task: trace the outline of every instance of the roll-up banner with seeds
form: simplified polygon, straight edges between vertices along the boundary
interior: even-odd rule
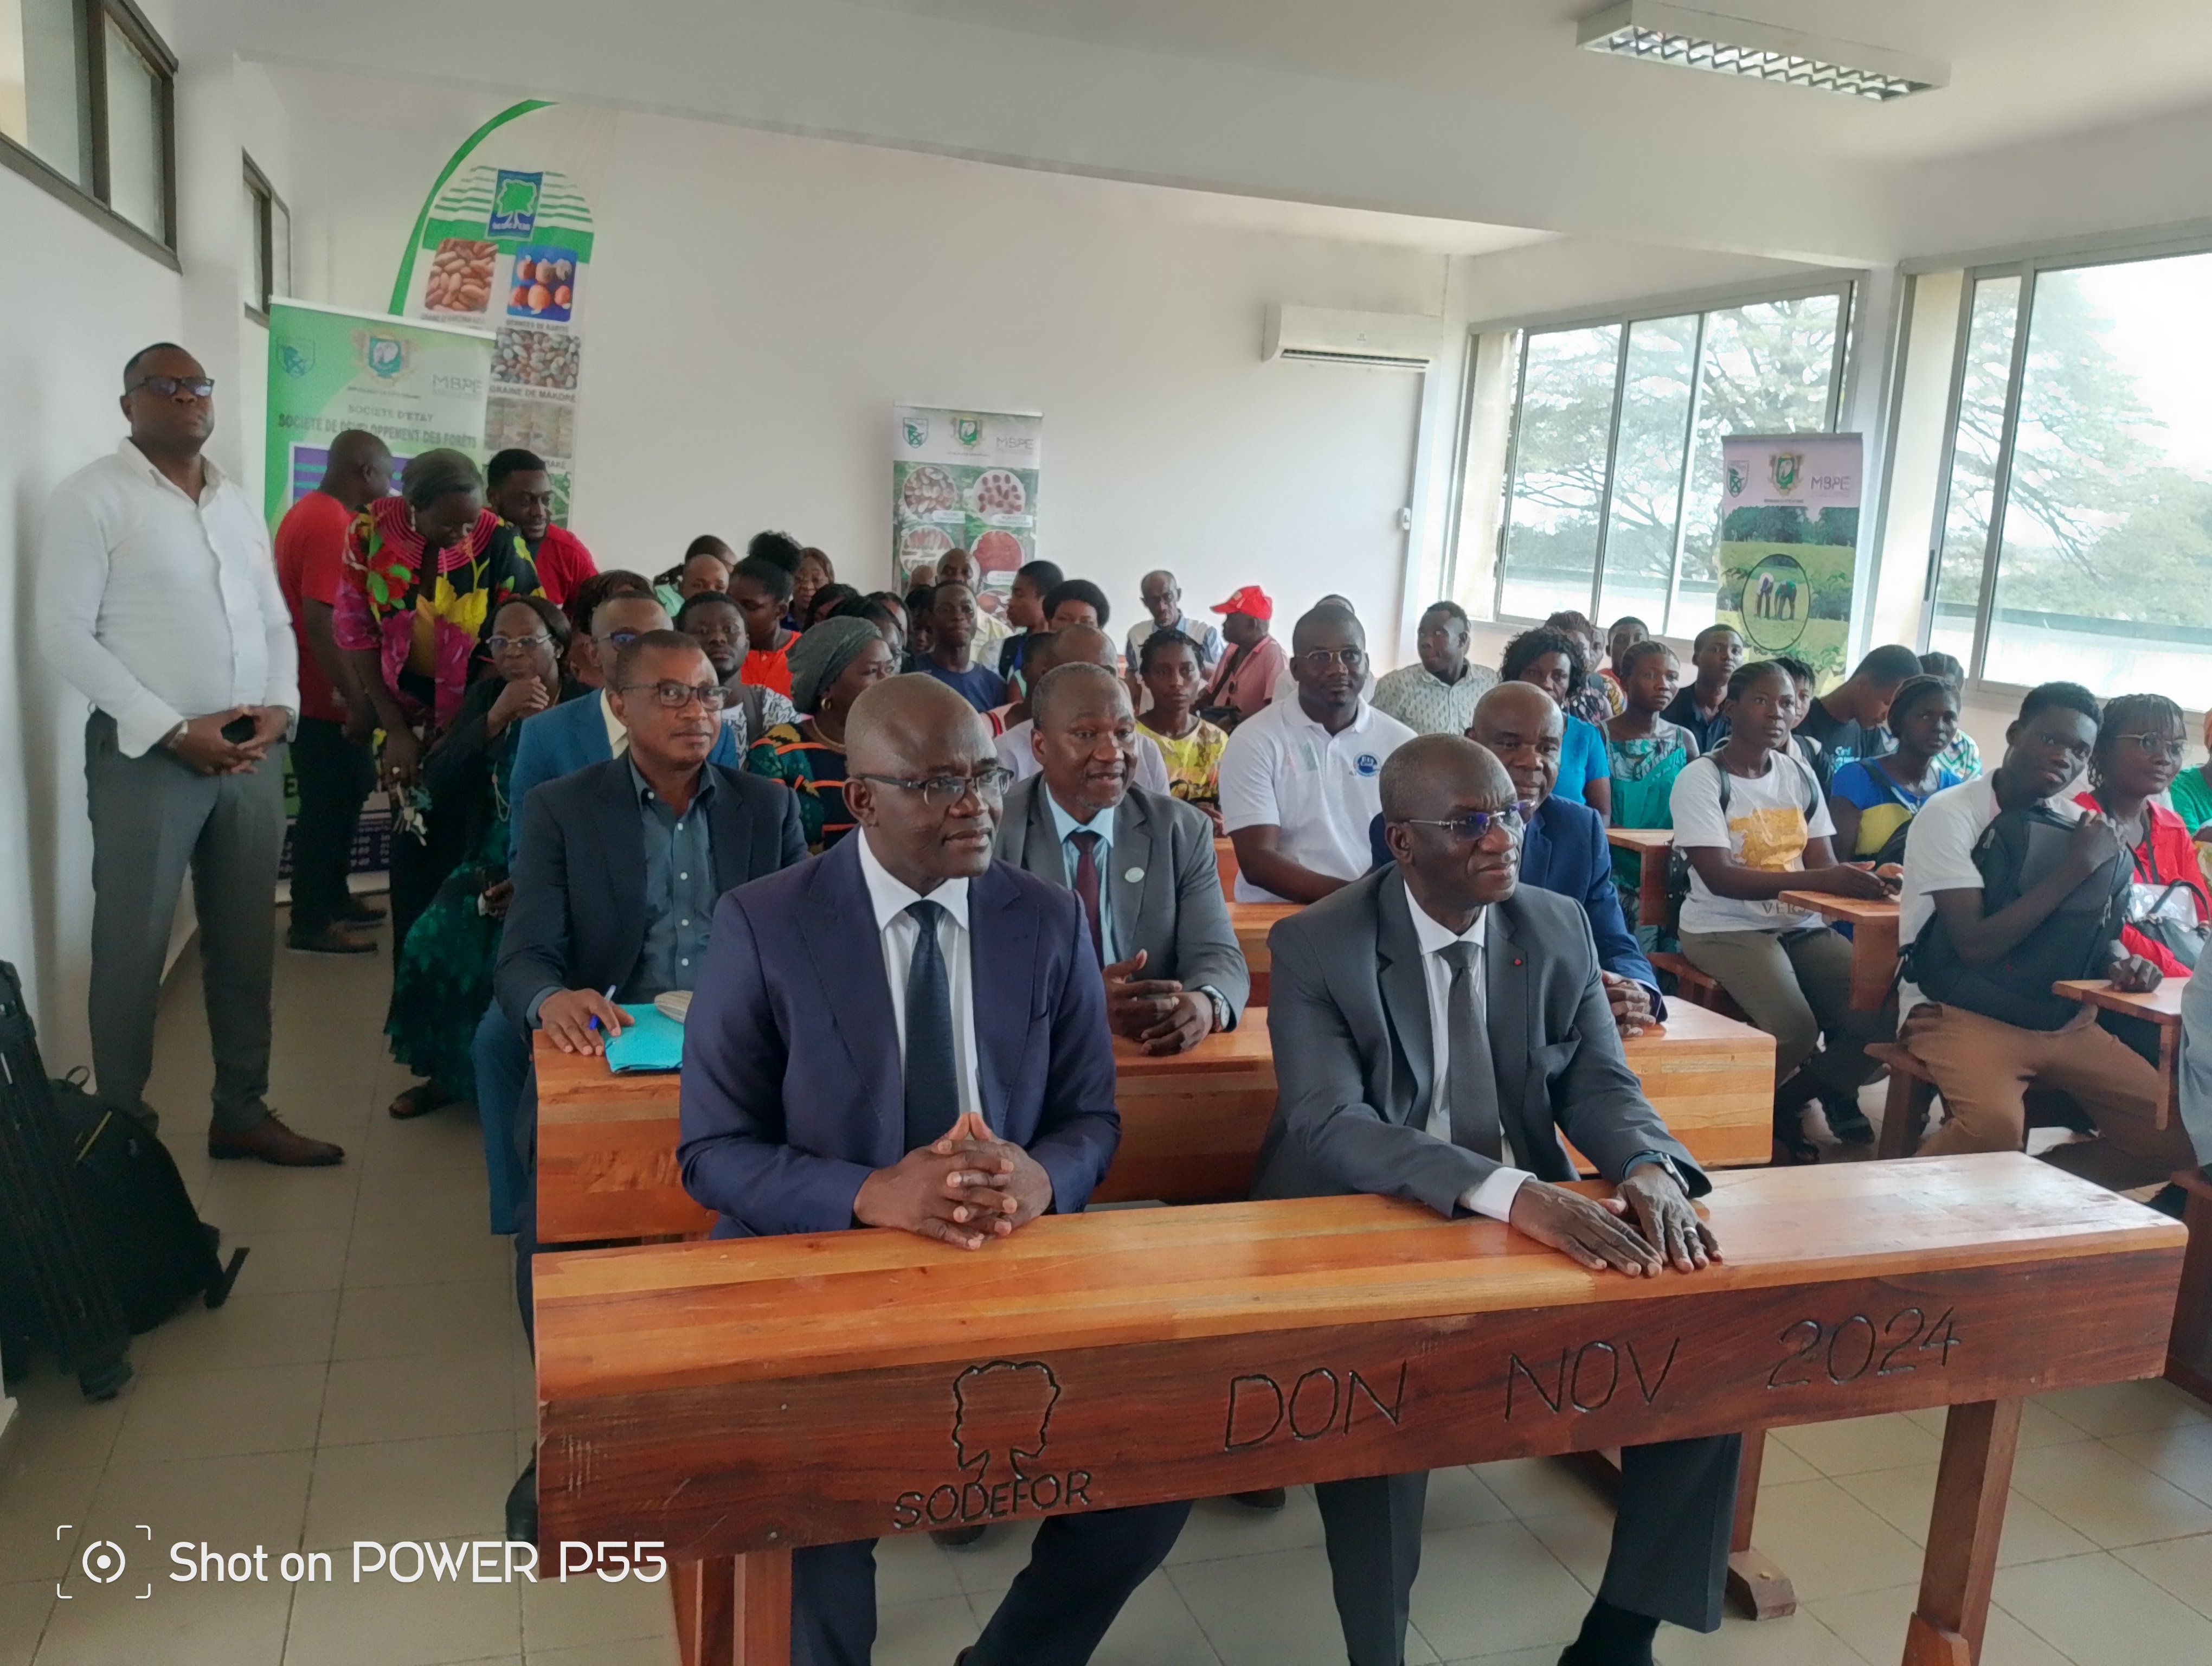
[[[452,158],[426,201],[395,283],[392,310],[427,321],[471,325],[495,332],[483,440],[485,456],[514,447],[545,458],[554,490],[553,519],[564,526],[569,520],[576,458],[576,413],[594,236],[592,214],[577,176],[606,140],[607,113],[525,100],[478,129]]]
[[[367,429],[384,439],[399,462],[434,447],[453,447],[483,459],[485,410],[495,338],[489,331],[410,321],[277,298],[270,303],[264,511],[271,524],[322,480],[331,439],[349,428]]]
[[[1042,416],[1037,414],[981,412],[949,408],[900,405],[894,408],[892,485],[894,576],[903,589],[915,572],[957,546],[973,553],[981,588],[977,602],[988,611],[1003,612],[1017,569],[1036,557]]]

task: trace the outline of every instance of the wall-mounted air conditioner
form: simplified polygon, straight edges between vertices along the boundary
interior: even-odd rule
[[[1438,358],[1443,331],[1443,319],[1433,317],[1309,307],[1276,303],[1265,308],[1262,360],[1289,360],[1425,371]]]

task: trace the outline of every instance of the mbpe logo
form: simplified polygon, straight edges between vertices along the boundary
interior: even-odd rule
[[[1087,1507],[1091,1472],[1079,1468],[1055,1474],[1040,1462],[1048,1444],[1050,1422],[1061,1391],[1048,1365],[1000,1360],[961,1371],[951,1385],[953,1408],[951,1443],[962,1481],[901,1493],[893,1505],[894,1529],[972,1523],[1018,1516],[1028,1508]]]
[[[1363,777],[1373,777],[1379,772],[1380,760],[1372,753],[1362,753],[1356,758],[1354,765],[1357,773]]]
[[[906,418],[902,423],[905,441],[910,448],[920,448],[927,443],[929,432],[929,423],[927,418]]]
[[[487,235],[493,240],[509,238],[528,239],[532,234],[543,184],[543,173],[522,173],[502,169],[496,173],[490,212],[487,222]]]
[[[1791,493],[1797,486],[1804,459],[1803,453],[1784,452],[1772,454],[1770,463],[1771,474],[1776,490],[1784,494]]]

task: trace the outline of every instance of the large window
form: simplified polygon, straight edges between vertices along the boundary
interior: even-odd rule
[[[173,82],[175,60],[130,0],[0,0],[0,161],[165,251],[173,249]]]
[[[271,296],[291,295],[289,210],[249,155],[243,161],[244,221],[240,271],[240,297],[250,317],[265,325]]]
[[[1965,289],[1953,377],[1950,441],[1931,540],[1933,606],[1923,611],[1927,644],[1958,655],[1978,678],[2011,685],[2066,678],[2104,695],[2154,689],[2201,707],[2212,667],[2212,252],[2124,261],[2039,260],[1972,272]]]
[[[1713,619],[1716,577],[1712,564],[1722,487],[1721,438],[1729,434],[1829,430],[1834,427],[1851,295],[1848,287],[1716,309],[1528,331],[1521,337],[1495,575],[1495,615],[1534,619],[1567,608],[1606,619],[1633,612],[1660,633],[1689,635]]]

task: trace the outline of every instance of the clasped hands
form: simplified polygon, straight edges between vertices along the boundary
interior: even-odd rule
[[[1136,977],[1149,957],[1143,951],[1104,968],[1109,1027],[1115,1033],[1139,1042],[1147,1055],[1162,1055],[1188,1051],[1213,1031],[1215,1016],[1212,1000],[1201,992],[1185,989],[1180,982],[1170,979],[1140,980]]]
[[[1620,1183],[1615,1198],[1597,1199],[1533,1178],[1522,1183],[1509,1213],[1511,1228],[1564,1253],[1592,1272],[1614,1270],[1632,1277],[1656,1276],[1668,1268],[1688,1274],[1722,1258],[1717,1238],[1672,1175],[1658,1164],[1641,1164]]]
[[[240,706],[191,719],[164,744],[177,759],[193,772],[207,776],[252,773],[264,760],[270,746],[283,738],[290,725],[290,713],[282,707]],[[242,718],[252,720],[253,733],[242,740],[232,741],[222,731]]]
[[[995,1137],[979,1115],[969,1111],[939,1140],[909,1152],[894,1166],[873,1171],[862,1183],[852,1208],[855,1219],[864,1225],[892,1227],[972,1251],[994,1237],[1004,1238],[1049,1208],[1054,1197],[1050,1177],[1024,1148]]]

